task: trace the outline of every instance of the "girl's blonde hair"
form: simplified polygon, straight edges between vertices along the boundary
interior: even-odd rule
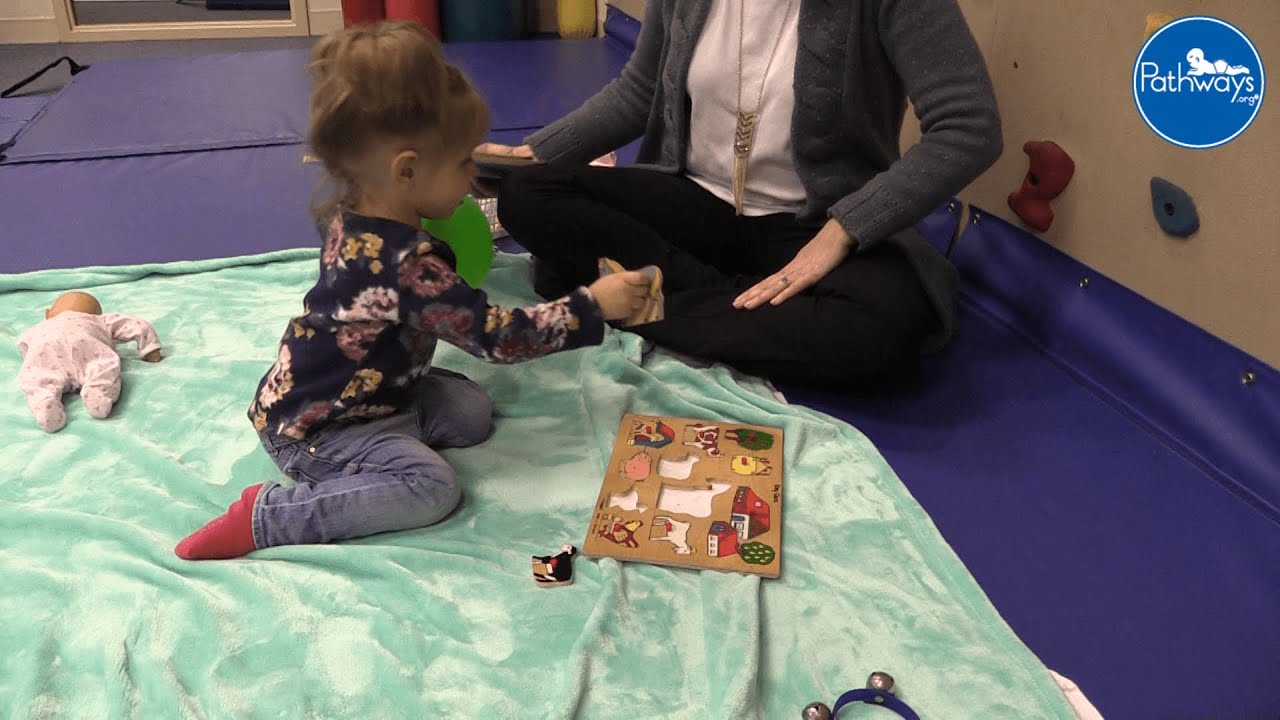
[[[385,21],[343,29],[320,39],[311,53],[309,71],[313,85],[307,143],[339,187],[338,193],[315,208],[318,215],[328,215],[339,205],[348,202],[353,191],[352,162],[378,141],[390,139],[416,140],[429,136],[434,146],[423,150],[434,153],[475,146],[488,129],[489,113],[486,103],[458,68],[443,60],[439,42],[419,23],[400,21]]]

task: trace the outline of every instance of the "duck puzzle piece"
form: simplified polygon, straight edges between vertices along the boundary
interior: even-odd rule
[[[1163,231],[1175,237],[1185,238],[1195,233],[1199,228],[1199,219],[1195,204],[1190,195],[1180,188],[1167,180],[1154,176],[1150,182],[1153,212],[1157,222]]]

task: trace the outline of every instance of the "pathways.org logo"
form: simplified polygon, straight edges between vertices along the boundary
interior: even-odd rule
[[[1149,127],[1165,140],[1185,148],[1202,149],[1220,146],[1236,138],[1251,125],[1261,108],[1265,89],[1265,77],[1261,58],[1251,40],[1236,27],[1220,19],[1204,16],[1192,16],[1176,20],[1159,29],[1144,45],[1135,62],[1133,78],[1133,91],[1138,110]]]

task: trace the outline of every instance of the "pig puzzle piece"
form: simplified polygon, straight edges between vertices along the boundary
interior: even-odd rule
[[[626,327],[656,322],[663,320],[665,302],[662,290],[663,277],[660,268],[650,265],[638,270],[650,278],[650,285],[645,304],[621,324]],[[601,277],[611,274],[626,271],[624,267],[616,261],[609,258],[600,258],[599,263],[599,272]]]
[[[1153,177],[1150,182],[1153,212],[1157,222],[1163,231],[1175,237],[1185,238],[1195,233],[1199,228],[1200,222],[1194,201],[1188,193],[1169,181],[1158,177]]]
[[[1022,148],[1029,158],[1029,169],[1020,188],[1009,195],[1008,206],[1024,223],[1040,232],[1047,231],[1053,222],[1054,214],[1051,204],[1065,189],[1074,175],[1075,165],[1070,156],[1053,141],[1028,141]]]

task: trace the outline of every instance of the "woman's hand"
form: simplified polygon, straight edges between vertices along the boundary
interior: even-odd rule
[[[503,156],[536,159],[531,145],[511,146],[487,142],[479,145],[474,149],[474,153],[498,156]]]
[[[831,219],[823,227],[796,255],[791,262],[740,295],[732,302],[735,308],[753,310],[766,302],[776,306],[809,287],[824,277],[847,257],[856,243],[836,220]]]

